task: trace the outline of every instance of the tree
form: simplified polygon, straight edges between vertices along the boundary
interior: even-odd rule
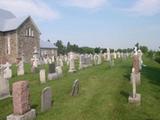
[[[71,51],[71,45],[69,41],[67,44],[67,53]]]
[[[140,50],[144,53],[147,53],[148,51],[148,47],[146,46],[140,46]]]
[[[97,46],[94,50],[94,52],[98,54],[99,52],[100,54],[100,47],[97,48]]]
[[[58,55],[61,54],[63,54],[63,56],[66,52],[66,47],[64,46],[62,41],[61,40],[57,40],[57,42],[53,44],[56,46],[57,46],[58,50]]]

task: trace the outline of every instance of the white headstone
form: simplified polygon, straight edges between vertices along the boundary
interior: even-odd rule
[[[7,61],[5,65],[3,65],[5,69],[4,70],[4,78],[9,79],[12,77],[12,70],[10,69],[11,65],[11,63],[10,65]]]
[[[40,72],[40,82],[42,83],[46,83],[46,78],[45,69],[41,69]]]
[[[17,67],[17,74],[18,76],[23,75],[24,75],[24,64],[22,60],[21,59],[17,65],[18,69]]]

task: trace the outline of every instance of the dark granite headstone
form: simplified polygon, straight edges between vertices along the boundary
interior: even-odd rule
[[[51,63],[53,64],[49,64],[49,73],[55,73],[56,72],[55,67],[55,63]]]

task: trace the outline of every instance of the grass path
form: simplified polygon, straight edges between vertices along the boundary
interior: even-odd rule
[[[146,58],[144,62],[148,65],[143,69],[142,74],[142,85],[138,87],[138,91],[142,96],[142,102],[141,106],[135,106],[128,103],[128,96],[131,91],[131,85],[129,81],[131,66],[131,61],[127,60],[123,61],[117,60],[114,67],[110,69],[107,63],[78,71],[75,73],[67,73],[67,69],[65,68],[64,76],[58,80],[52,81],[48,81],[46,84],[40,85],[38,73],[34,75],[30,74],[30,66],[26,65],[25,69],[27,74],[25,76],[17,77],[14,70],[14,77],[10,80],[10,84],[15,81],[20,80],[29,80],[30,85],[31,99],[31,106],[37,110],[37,120],[160,120],[160,65]],[[51,86],[53,94],[53,107],[49,111],[42,113],[40,111],[40,98],[41,90],[47,86]],[[0,102],[0,120],[5,120],[5,118],[8,114],[12,113],[12,103],[10,98]],[[74,97],[70,96],[71,89],[74,79],[79,79],[80,83],[80,92],[78,96]]]

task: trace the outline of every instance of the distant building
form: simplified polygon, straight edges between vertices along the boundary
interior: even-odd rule
[[[40,48],[40,34],[41,34],[38,28],[31,17],[30,16],[18,18],[14,16],[11,12],[0,9],[0,57],[1,61],[5,61],[3,59],[7,60],[11,63],[15,63],[16,62],[16,58],[24,56],[23,57],[25,61],[26,62],[30,62],[34,49],[34,47]]]
[[[44,57],[49,56],[47,57],[57,56],[57,47],[55,46],[53,46],[55,45],[51,43],[47,41],[48,42],[44,41],[40,41],[40,53],[42,57]]]

